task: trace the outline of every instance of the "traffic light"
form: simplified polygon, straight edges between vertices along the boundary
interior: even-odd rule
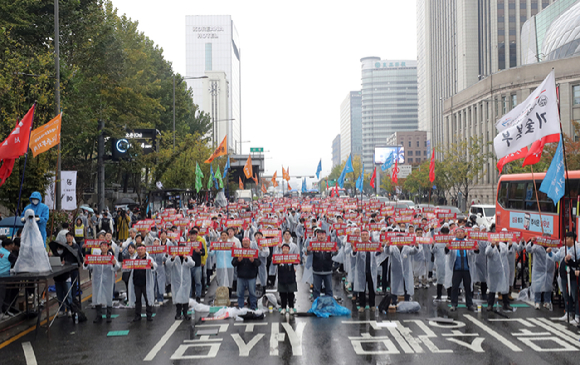
[[[125,138],[121,138],[119,139],[115,138],[111,138],[112,144],[112,158],[114,161],[123,160],[121,159],[128,160],[130,157],[128,151],[130,147],[130,145],[129,141]]]

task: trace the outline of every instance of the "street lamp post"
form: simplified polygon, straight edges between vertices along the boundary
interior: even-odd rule
[[[229,121],[233,121],[236,119],[234,118],[227,119],[213,120],[214,118],[212,117],[213,122],[211,123],[213,124],[212,129],[212,148],[215,149],[217,145],[216,135],[217,133],[217,123],[220,122]]]
[[[176,87],[175,82],[175,74],[173,74],[173,152],[175,149],[176,139],[175,130],[176,126],[175,121],[175,91]],[[208,78],[208,76],[190,77],[185,76],[185,77],[181,78],[185,80],[188,79],[204,79]]]

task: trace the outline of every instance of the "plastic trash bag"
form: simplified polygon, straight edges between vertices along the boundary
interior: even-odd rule
[[[321,318],[327,318],[331,316],[350,316],[352,311],[338,304],[335,299],[329,296],[321,296],[316,299],[313,303],[311,309],[306,313],[312,313]]]
[[[21,238],[21,246],[18,258],[12,271],[15,273],[36,273],[51,272],[52,268],[49,261],[48,254],[45,248],[43,239],[36,221],[34,212],[32,209],[28,209],[25,213],[25,222]]]
[[[211,307],[208,305],[202,304],[197,302],[193,299],[190,298],[189,303],[189,308],[191,308],[196,312],[208,312],[209,314]]]
[[[529,301],[534,299],[534,293],[531,287],[529,287],[524,289],[519,292],[517,300],[520,301]]]
[[[421,307],[419,303],[414,301],[402,301],[404,302],[400,302],[397,306],[397,312],[400,313],[417,313],[420,311]]]
[[[272,293],[265,293],[262,300],[264,305],[264,307],[268,307],[271,303],[272,307],[277,309],[281,306],[278,303],[278,301],[276,295]]]

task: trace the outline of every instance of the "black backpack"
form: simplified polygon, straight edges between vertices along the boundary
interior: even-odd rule
[[[381,313],[385,313],[389,311],[388,310],[392,300],[391,294],[390,293],[386,293],[386,294],[379,304],[378,308]]]

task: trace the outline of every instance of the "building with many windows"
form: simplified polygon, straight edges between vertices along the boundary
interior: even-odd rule
[[[332,167],[334,167],[341,164],[341,136],[339,133],[335,138],[332,143]]]
[[[405,155],[405,164],[415,164],[420,163],[428,159],[427,138],[427,131],[411,131],[409,132],[396,132],[387,138],[386,142],[386,146],[403,146]]]
[[[413,60],[382,60],[378,57],[366,57],[361,59],[362,67],[362,83],[361,94],[362,116],[362,158],[365,170],[369,171],[374,168],[374,148],[385,144],[387,137],[396,132],[403,131],[415,131],[418,127],[417,104],[417,62]]]
[[[443,142],[443,102],[453,95],[475,84],[480,80],[496,72],[518,66],[522,49],[520,35],[525,22],[553,3],[558,3],[564,0],[417,0],[417,29],[419,129],[427,131],[431,145],[436,147]]]
[[[228,139],[228,150],[240,153],[241,126],[241,54],[239,36],[230,15],[193,15],[185,17],[186,47],[186,77],[192,77],[209,76],[208,80],[187,80],[188,86],[192,88],[194,103],[198,104],[204,112],[209,113],[214,125],[214,144],[219,144],[227,133]],[[227,102],[227,113],[220,107]],[[220,72],[226,77],[224,81]]]
[[[495,127],[496,121],[528,97],[532,92],[554,68],[556,83],[559,87],[560,115],[563,132],[578,141],[579,131],[574,129],[573,121],[580,122],[580,56],[558,60],[532,64],[508,69],[494,74],[449,98],[444,102],[443,145],[447,146],[454,142],[474,137],[481,138],[484,143],[492,142],[498,133]],[[475,182],[474,188],[470,193],[470,200],[480,201],[484,203],[494,204],[499,174],[496,167],[497,159],[492,157],[482,168],[482,178]],[[491,152],[495,155],[492,144],[486,146],[484,152]],[[504,167],[505,172],[509,172],[509,167]],[[522,163],[522,159],[514,163]]]
[[[341,161],[345,161],[352,152],[353,156],[362,156],[362,108],[361,91],[351,91],[341,104],[340,117],[340,126],[341,144],[340,148],[341,154]]]

